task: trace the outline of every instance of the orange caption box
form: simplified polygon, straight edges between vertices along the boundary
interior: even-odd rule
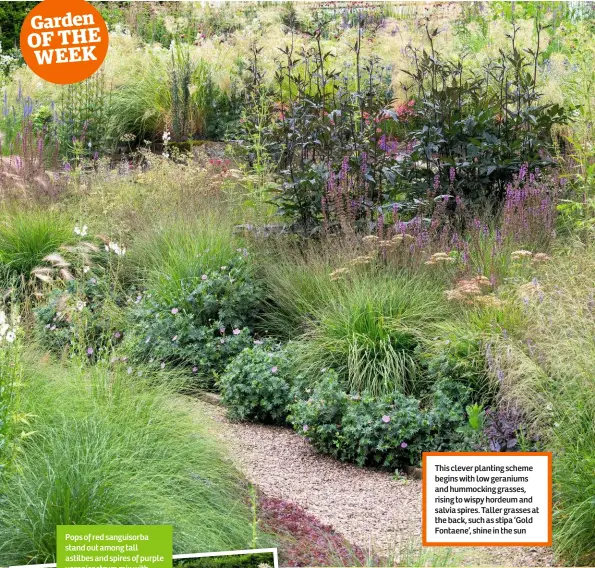
[[[422,455],[422,546],[446,546],[450,547],[463,546],[532,546],[552,546],[552,452],[424,452]],[[426,536],[427,523],[426,514],[427,496],[426,492],[427,486],[427,467],[426,460],[427,456],[475,456],[479,457],[494,456],[500,457],[511,456],[521,456],[525,457],[540,456],[548,457],[548,538],[547,542],[470,542],[466,543],[462,542],[428,542]]]

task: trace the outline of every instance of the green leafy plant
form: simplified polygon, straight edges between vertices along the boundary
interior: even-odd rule
[[[132,311],[132,335],[129,345],[134,356],[148,364],[164,367],[171,365],[186,367],[208,385],[232,358],[252,343],[249,326],[253,320],[259,301],[259,288],[251,273],[250,266],[245,257],[236,253],[236,257],[229,260],[228,264],[213,270],[207,270],[199,277],[189,278],[180,282],[174,298],[167,295],[163,289],[149,289],[145,297],[139,296],[137,306]]]
[[[228,414],[232,419],[243,420],[250,420],[265,423],[285,423],[290,393],[290,385],[289,372],[286,353],[282,350],[258,346],[254,346],[243,351],[230,362],[218,382],[223,402],[228,408]]]
[[[38,124],[41,118],[45,123],[45,127],[51,136],[58,140],[60,151],[65,158],[76,160],[77,166],[83,158],[92,158],[108,148],[108,127],[111,114],[110,105],[110,91],[106,83],[106,79],[103,73],[99,72],[84,81],[67,86],[61,91],[55,111],[50,119],[43,108],[38,110],[36,116]]]
[[[469,396],[469,391],[460,385],[443,381],[435,385],[427,401],[423,404],[419,399],[397,392],[382,396],[375,396],[366,391],[361,394],[346,394],[333,371],[326,371],[312,388],[309,396],[294,402],[290,407],[289,422],[320,451],[346,461],[352,461],[360,465],[373,465],[393,470],[401,466],[419,464],[422,451],[444,451],[466,448],[466,439],[458,429],[465,423],[464,405]]]
[[[485,417],[485,412],[482,407],[478,404],[474,404],[466,406],[466,413],[467,411],[469,425],[474,431],[479,432],[483,430]]]

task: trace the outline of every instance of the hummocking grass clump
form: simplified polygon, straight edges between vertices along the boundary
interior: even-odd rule
[[[77,240],[73,230],[74,225],[68,217],[51,211],[39,209],[23,209],[16,211],[4,211],[0,219],[0,274],[5,282],[16,281],[24,287],[36,278],[30,273],[42,263],[46,256],[58,251],[61,246],[71,244]]]
[[[313,308],[311,321],[299,344],[296,357],[298,367],[304,372],[319,374],[322,369],[329,367],[335,369],[350,391],[378,394],[395,391],[408,392],[416,391],[417,374],[421,369],[416,349],[424,339],[429,337],[438,321],[443,320],[450,311],[441,290],[431,281],[419,275],[382,274],[361,274],[358,278],[334,282],[333,292],[324,304]]]
[[[330,253],[311,247],[307,250],[298,250],[297,248],[284,246],[280,243],[274,249],[265,252],[261,260],[263,277],[268,291],[268,301],[262,317],[262,326],[269,334],[285,339],[295,338],[306,330],[306,324],[313,308],[323,305],[330,296],[335,285],[329,278],[329,274],[333,271],[337,258]]]
[[[0,565],[55,561],[55,526],[72,524],[172,524],[174,528],[174,548],[176,552],[240,549],[249,548],[252,537],[252,527],[242,480],[222,454],[200,414],[190,412],[181,400],[172,397],[172,380],[157,383],[146,378],[129,375],[126,370],[108,370],[102,363],[86,373],[73,368],[40,367],[30,364],[25,372],[26,384],[22,393],[22,411],[32,417],[31,434],[23,441],[11,475],[7,476],[0,490]]]

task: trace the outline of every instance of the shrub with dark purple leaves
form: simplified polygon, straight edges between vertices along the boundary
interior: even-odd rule
[[[489,443],[489,447],[491,451],[499,452],[512,451],[526,451],[532,448],[537,440],[527,430],[523,414],[516,406],[508,406],[497,409],[488,409],[485,413],[485,424],[484,433]],[[528,441],[530,448],[525,447]],[[521,445],[525,446],[521,449]]]
[[[309,566],[364,566],[367,559],[365,551],[358,546],[352,544],[330,526],[323,524],[314,516],[305,512],[299,505],[276,498],[261,496],[259,500],[259,522],[265,532],[274,534],[279,543],[279,563],[284,566],[304,567]]]

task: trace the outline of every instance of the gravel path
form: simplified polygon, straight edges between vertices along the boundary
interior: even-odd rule
[[[305,440],[289,429],[255,424],[229,422],[222,407],[199,401],[197,405],[223,427],[214,429],[215,433],[226,441],[232,450],[232,458],[240,470],[266,495],[294,502],[323,522],[332,526],[352,542],[366,549],[373,549],[391,555],[400,543],[410,546],[421,544],[421,480],[397,480],[387,473],[343,463],[315,452]],[[507,547],[476,548],[472,546],[453,549],[457,562],[468,565],[547,566],[554,564],[550,550],[545,548]]]

